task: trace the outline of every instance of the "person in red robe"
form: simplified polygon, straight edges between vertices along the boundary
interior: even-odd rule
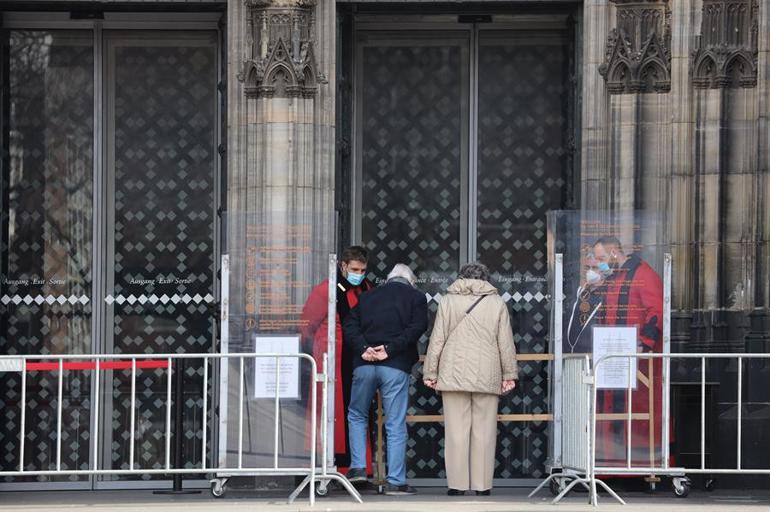
[[[602,305],[597,316],[597,324],[615,326],[633,326],[637,328],[638,338],[637,351],[659,353],[663,351],[663,285],[660,277],[654,269],[636,254],[625,254],[619,240],[613,236],[601,237],[594,245],[592,249],[595,267],[605,278],[599,289]],[[638,359],[637,388],[632,393],[632,413],[652,415],[651,419],[633,420],[631,430],[631,459],[634,466],[660,465],[662,441],[662,364],[660,360],[651,360]],[[627,456],[627,439],[626,420],[604,420],[598,419],[596,435],[597,465],[625,465]],[[597,413],[627,413],[627,396],[625,390],[599,390],[597,396]]]
[[[335,464],[342,471],[349,467],[350,459],[350,450],[348,441],[347,418],[352,383],[353,357],[343,342],[342,322],[356,305],[361,294],[373,288],[374,284],[365,277],[368,261],[368,254],[366,249],[360,246],[351,246],[343,251],[337,274],[335,327],[336,325],[335,376],[335,421],[334,426]],[[301,319],[303,339],[312,342],[312,352],[320,372],[323,367],[323,355],[328,351],[328,294],[329,280],[327,279],[313,288],[303,308]],[[368,467],[371,471],[371,449],[368,448]],[[307,429],[310,430],[310,420],[308,416]],[[320,393],[318,418],[320,422]],[[319,423],[319,434],[322,429]]]

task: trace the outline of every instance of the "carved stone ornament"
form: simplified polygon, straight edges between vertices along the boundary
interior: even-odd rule
[[[609,0],[616,4],[616,28],[612,29],[607,41],[605,60],[599,67],[599,72],[605,79],[610,94],[633,93],[668,92],[671,87],[671,44],[670,11],[666,0]]]
[[[695,88],[715,88],[756,87],[758,70],[758,0],[703,0],[701,34],[698,38],[697,47],[692,54],[692,83]]]
[[[244,0],[248,10],[246,44],[247,52],[242,69],[237,78],[245,84],[245,93],[248,98],[267,97],[314,97],[318,89],[318,83],[326,80],[318,73],[314,50],[314,23],[313,10],[316,0]]]

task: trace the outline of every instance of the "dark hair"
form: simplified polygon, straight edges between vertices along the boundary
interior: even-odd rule
[[[341,262],[348,263],[352,261],[357,261],[363,263],[368,263],[368,251],[364,247],[355,245],[349,247],[344,250],[341,256]]]
[[[610,235],[600,237],[594,244],[593,247],[600,245],[607,247],[616,247],[622,254],[622,246],[618,238]]]
[[[459,271],[459,278],[464,279],[474,279],[485,280],[485,281],[489,279],[489,271],[487,267],[481,263],[475,262],[473,263],[467,263],[462,266]]]

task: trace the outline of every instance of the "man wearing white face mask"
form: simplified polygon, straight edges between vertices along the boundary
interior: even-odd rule
[[[583,277],[584,283],[577,289],[570,315],[563,349],[565,353],[590,353],[592,349],[591,331],[590,327],[595,321],[602,305],[602,296],[601,287],[606,277],[611,274],[611,268],[604,262],[599,262],[589,253],[586,257],[585,273]]]
[[[597,292],[603,302],[595,321],[603,325],[633,327],[637,329],[637,352],[663,352],[663,284],[659,275],[637,252],[626,253],[620,241],[615,236],[604,236],[596,241],[591,249],[592,257],[588,259],[605,278]],[[636,414],[650,413],[652,419],[633,422],[630,434],[631,459],[634,464],[652,464],[662,456],[662,417],[660,413],[662,401],[662,360],[639,360],[638,376],[635,389],[631,394],[631,410]],[[596,458],[603,465],[626,464],[629,434],[626,430],[625,422],[602,421],[598,423],[596,429]],[[601,414],[625,414],[628,410],[628,398],[625,391],[601,390],[597,395],[596,411]]]

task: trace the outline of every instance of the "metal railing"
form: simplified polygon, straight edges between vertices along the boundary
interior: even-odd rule
[[[594,431],[595,395],[592,391],[593,377],[589,355],[568,355],[555,362],[560,365],[559,372],[561,376],[561,409],[558,415],[561,427],[555,430],[560,437],[560,444],[562,451],[562,460],[561,471],[552,473],[537,486],[528,496],[532,497],[549,484],[555,496],[552,503],[559,503],[577,484],[589,490],[590,496],[596,496],[596,485],[600,486],[620,502],[625,503],[610,487],[596,477],[593,464],[595,442]]]
[[[662,360],[666,368],[670,366],[671,362],[676,360],[687,361],[700,361],[700,415],[699,419],[700,441],[699,447],[700,463],[698,467],[672,466],[665,442],[663,446],[663,454],[659,465],[638,465],[632,458],[629,449],[626,454],[625,467],[602,466],[597,464],[595,469],[599,473],[611,475],[620,474],[654,474],[672,476],[691,474],[770,474],[770,464],[764,468],[745,468],[742,463],[742,449],[743,430],[742,419],[744,401],[743,394],[744,361],[761,360],[770,360],[770,354],[761,354],[745,353],[741,354],[717,353],[689,353],[685,354],[627,354],[606,356],[596,362],[595,372],[612,360]],[[734,362],[736,367],[736,467],[706,467],[706,385],[707,361],[713,360]],[[672,424],[669,407],[663,407],[661,413],[661,422],[665,440],[671,438],[670,431]],[[630,408],[624,421],[627,431],[632,422]],[[670,386],[664,382],[663,393],[670,396]],[[594,411],[592,422],[596,423],[596,415]],[[624,390],[628,394],[630,386]],[[594,385],[594,395],[597,390]]]
[[[559,502],[575,485],[582,485],[589,490],[589,502],[595,506],[598,502],[597,486],[602,487],[621,504],[625,502],[598,476],[642,476],[652,478],[659,476],[672,477],[676,495],[685,496],[690,485],[687,475],[697,474],[708,475],[730,474],[761,475],[770,474],[770,463],[763,467],[745,467],[742,457],[744,390],[744,367],[747,361],[769,361],[770,354],[736,353],[636,353],[605,356],[593,362],[593,369],[586,362],[579,372],[575,368],[575,359],[566,357],[562,360],[563,392],[564,400],[562,410],[562,436],[564,459],[563,472],[551,474],[532,492],[532,496],[550,482],[561,481],[560,491],[553,502]],[[721,361],[734,364],[736,369],[736,412],[735,467],[706,465],[707,443],[706,384],[708,361]],[[700,362],[698,380],[700,408],[699,421],[699,464],[693,467],[672,463],[669,448],[674,421],[670,411],[671,397],[671,363],[687,361]],[[606,367],[619,361],[627,368],[627,386],[613,389],[612,393],[624,393],[624,411],[607,414],[598,407],[598,393],[604,390],[597,387],[597,375]],[[598,424],[603,421],[622,422],[624,454],[621,460],[614,457],[597,459],[599,442],[619,440],[600,439]],[[646,411],[635,411],[633,397],[638,381],[645,381],[651,404],[662,403],[659,411],[652,406]],[[634,425],[645,425],[649,435],[647,453],[642,457],[634,456]],[[641,375],[633,370],[642,366],[643,361],[647,361],[648,375]],[[587,405],[581,398],[586,391],[590,395]],[[583,465],[585,451],[590,455],[589,460]],[[653,381],[658,372],[661,376],[659,384]],[[590,419],[586,426],[585,415]]]
[[[327,468],[328,418],[327,401],[329,384],[326,355],[324,359],[324,372],[318,373],[315,359],[307,354],[276,354],[231,353],[227,354],[97,354],[0,356],[0,372],[18,372],[21,376],[21,387],[19,433],[19,467],[13,470],[0,470],[0,477],[45,476],[92,476],[225,474],[230,475],[305,476],[305,481],[289,496],[292,502],[308,484],[310,505],[315,504],[316,482],[338,481],[360,503],[360,495],[343,476]],[[244,363],[259,359],[275,359],[274,420],[272,466],[251,466],[244,464],[243,456],[244,418]],[[279,462],[279,449],[281,393],[281,360],[296,359],[309,365],[311,376],[310,397],[310,445],[307,465],[281,466]],[[234,361],[240,369],[238,420],[237,466],[207,465],[213,443],[208,442],[208,425],[210,409],[208,397],[210,375],[209,368],[216,361]],[[99,467],[100,412],[100,372],[109,370],[130,371],[129,452],[128,469]],[[172,377],[184,360],[202,360],[202,436],[200,441],[201,459],[199,467],[190,467],[192,460],[177,464],[172,461],[172,436],[182,436],[183,432],[172,432],[172,407],[183,407],[172,395]],[[25,457],[27,430],[28,378],[30,373],[44,371],[57,373],[55,469],[25,469]],[[90,371],[91,388],[94,392],[93,411],[94,423],[87,469],[71,469],[62,466],[62,442],[65,372]],[[166,369],[164,437],[164,461],[157,461],[154,468],[136,468],[137,372],[145,369]],[[321,405],[322,427],[320,449],[317,434],[318,387],[320,383],[323,395]],[[321,468],[317,463],[317,449],[323,450]]]

